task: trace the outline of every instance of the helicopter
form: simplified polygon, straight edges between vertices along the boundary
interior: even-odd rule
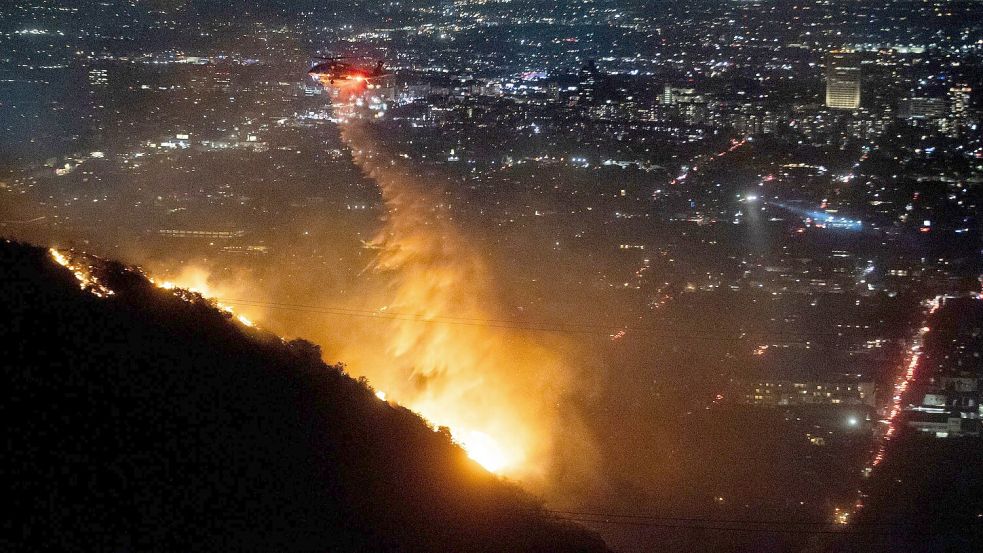
[[[330,86],[339,88],[349,86],[365,87],[373,81],[389,74],[384,67],[383,61],[379,60],[373,68],[345,60],[352,59],[344,56],[317,56],[314,58],[320,61],[312,66],[308,72],[310,76],[326,87]]]

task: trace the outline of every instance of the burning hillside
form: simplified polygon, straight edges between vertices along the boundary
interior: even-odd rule
[[[12,485],[7,495],[20,509],[7,523],[4,551],[75,548],[163,551],[202,550],[604,551],[601,541],[580,528],[549,518],[533,499],[479,467],[442,431],[436,432],[413,412],[379,398],[370,387],[323,363],[316,345],[301,341],[288,342],[250,326],[196,293],[149,280],[141,273],[112,262],[67,251],[50,251],[4,242],[0,246],[0,295],[4,321],[0,336],[11,347],[3,361],[8,447],[2,466]]]

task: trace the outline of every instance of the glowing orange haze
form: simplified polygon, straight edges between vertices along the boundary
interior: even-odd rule
[[[345,363],[352,374],[367,377],[383,398],[405,405],[428,419],[435,427],[446,426],[470,455],[487,469],[519,480],[538,491],[561,487],[554,472],[561,463],[565,488],[573,477],[583,482],[592,471],[592,449],[579,422],[562,403],[577,382],[573,368],[554,349],[539,342],[544,336],[460,321],[456,324],[434,321],[451,317],[474,319],[500,319],[504,317],[493,285],[495,275],[441,208],[441,186],[411,175],[410,167],[398,164],[396,155],[381,150],[370,125],[357,117],[341,117],[341,135],[360,168],[378,184],[389,215],[375,241],[378,254],[369,269],[386,278],[388,288],[357,290],[355,308],[376,310],[383,318],[346,319],[344,328],[326,321],[324,334],[312,338],[344,343],[331,354]],[[203,270],[192,268],[167,278],[180,287],[194,288],[211,297],[255,297],[255,293],[211,277]],[[235,309],[262,324],[265,314],[247,305]],[[278,332],[296,334],[295,328],[272,328]],[[385,318],[386,312],[399,313],[399,317]],[[556,445],[564,443],[562,456]]]
[[[568,383],[569,372],[558,355],[524,335],[461,321],[457,324],[396,319],[388,321],[388,332],[380,332],[377,322],[340,355],[356,372],[364,373],[375,386],[439,426],[447,426],[472,457],[487,468],[531,483],[545,477],[558,433],[561,396]],[[411,314],[426,321],[449,316],[476,319],[501,319],[491,271],[438,205],[442,202],[440,186],[410,175],[410,171],[396,163],[396,156],[380,150],[369,126],[356,118],[342,124],[342,137],[352,151],[356,163],[378,183],[389,214],[375,243],[380,249],[372,269],[391,277],[384,304],[388,311]]]

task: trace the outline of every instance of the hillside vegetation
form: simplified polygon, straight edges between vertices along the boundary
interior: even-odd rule
[[[548,517],[534,498],[479,468],[444,432],[435,432],[411,411],[379,400],[367,386],[322,361],[317,347],[244,327],[202,299],[183,300],[153,286],[141,273],[111,262],[96,261],[94,269],[114,294],[102,299],[82,289],[71,272],[53,262],[47,250],[0,241],[0,325],[4,435],[2,459],[5,504],[11,508],[0,543],[2,551],[314,552],[319,551],[606,551],[598,537],[577,526]]]

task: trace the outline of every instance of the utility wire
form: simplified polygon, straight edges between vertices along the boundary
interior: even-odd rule
[[[892,525],[894,529],[873,531],[869,529],[857,530],[846,529],[853,525],[837,525],[833,524],[823,527],[811,528],[775,523],[764,526],[749,526],[738,524],[731,525],[723,522],[710,519],[705,520],[706,524],[694,524],[636,520],[553,515],[557,519],[586,524],[603,524],[636,527],[674,529],[683,530],[699,530],[723,532],[783,534],[814,535],[895,536],[901,534],[927,535],[957,528],[952,526],[934,529],[923,527],[906,526],[902,524]],[[838,526],[844,529],[836,529]]]
[[[632,513],[613,513],[572,511],[552,509],[544,509],[546,513],[565,516],[588,517],[600,517],[647,520],[653,521],[688,522],[726,524],[773,525],[800,526],[828,526],[839,527],[843,525],[832,521],[819,521],[751,519],[724,519],[693,517],[677,517]],[[910,526],[908,522],[874,521],[863,521],[859,522],[850,522],[848,526]],[[970,525],[977,524],[983,529],[983,520],[975,518],[952,518],[947,521],[963,523]]]
[[[666,332],[656,327],[607,326],[591,323],[572,323],[541,321],[524,321],[516,319],[497,319],[442,316],[427,316],[409,313],[358,309],[344,307],[270,302],[237,298],[215,298],[216,301],[233,305],[238,305],[331,315],[451,325],[562,333],[610,336],[620,331],[645,334],[665,338],[719,341],[743,341],[749,338],[760,337],[791,340],[802,340],[810,338],[840,338],[844,336],[840,333],[785,333],[762,330],[743,331],[741,336],[717,336],[707,333]]]
[[[865,535],[895,535],[899,530],[905,533],[929,533],[930,529],[923,527],[913,527],[909,522],[863,521],[850,524],[846,526],[833,522],[781,520],[719,519],[692,517],[672,517],[642,514],[587,512],[545,509],[544,512],[556,518],[575,522],[675,529],[722,531],[753,533]],[[983,525],[978,519],[953,519],[948,522],[963,524],[969,529],[975,526],[983,531]],[[887,529],[894,528],[894,531],[847,530],[846,527],[878,527]]]
[[[658,528],[689,530],[699,530],[725,532],[750,533],[793,534],[816,535],[830,534],[841,535],[890,536],[895,534],[888,532],[880,532],[822,529],[786,528],[774,528],[698,525],[662,523],[645,521],[619,520],[568,517],[556,517],[565,520],[581,523],[586,523]]]

